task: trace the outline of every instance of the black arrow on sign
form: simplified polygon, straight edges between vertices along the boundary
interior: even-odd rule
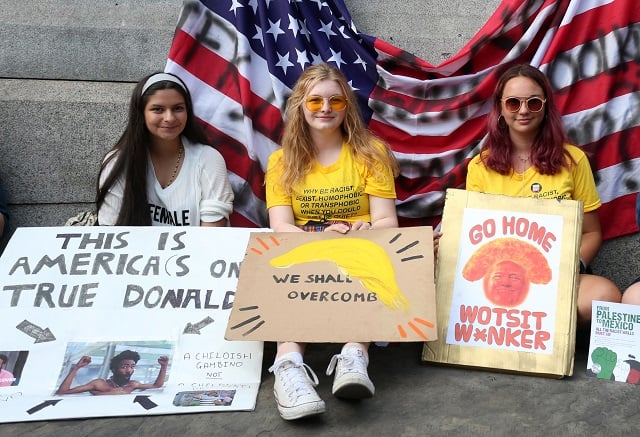
[[[59,399],[57,400],[49,400],[45,401],[38,405],[26,411],[29,415],[33,414],[49,406],[55,406],[55,405],[62,400]]]
[[[16,326],[16,328],[31,337],[35,339],[35,343],[47,342],[56,340],[56,339],[52,332],[47,328],[43,329],[25,319]]]
[[[202,320],[201,321],[194,324],[188,322],[183,332],[185,334],[200,334],[200,330],[204,328],[210,324],[214,322],[214,321],[215,320],[208,316]]]
[[[157,407],[157,404],[150,400],[148,395],[138,395],[134,398],[133,403],[138,403],[144,408],[147,410]]]

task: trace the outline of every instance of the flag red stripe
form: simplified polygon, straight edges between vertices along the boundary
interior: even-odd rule
[[[400,176],[396,182],[396,192],[399,201],[405,201],[411,197],[438,191],[444,192],[448,188],[464,188],[464,183],[466,176],[466,162],[469,160],[464,160],[463,162],[455,166],[453,170],[447,173],[441,175],[430,177],[424,177],[411,179]]]
[[[254,223],[250,220],[238,212],[234,210],[230,216],[230,220],[231,226],[235,227],[254,228],[258,227],[258,225]]]
[[[258,198],[265,199],[263,181],[264,177],[264,173],[259,163],[251,158],[248,154],[246,147],[241,143],[223,133],[213,126],[208,124],[204,124],[205,129],[210,139],[211,144],[222,154],[225,159],[228,170],[242,177],[246,180],[252,191]]]
[[[566,87],[555,92],[556,103],[561,113],[566,114],[592,109],[613,98],[621,96],[638,90],[640,73],[640,63],[633,61],[621,64],[617,68],[608,70],[594,77],[578,81],[570,87]]]
[[[188,65],[188,71],[199,79],[242,105],[243,115],[252,119],[253,129],[274,141],[278,141],[281,135],[283,124],[282,117],[279,109],[252,92],[250,82],[242,76],[234,65],[202,45],[187,33],[179,30],[176,34],[168,57],[181,66]]]
[[[436,86],[430,89],[425,88],[421,90],[417,88],[399,91],[385,89],[379,86],[375,87],[370,94],[370,98],[374,101],[372,105],[382,104],[396,107],[413,114],[418,114],[428,112],[437,112],[457,110],[463,110],[470,104],[483,102],[490,98],[494,90],[496,79],[495,72],[490,72],[481,82],[476,85],[471,87],[470,91],[453,96],[439,97],[439,95],[445,93],[449,94],[452,92]],[[425,96],[419,96],[422,92]]]
[[[387,141],[395,152],[410,154],[431,154],[436,155],[452,149],[462,149],[474,144],[482,138],[486,124],[485,117],[479,117],[469,120],[458,127],[455,132],[450,135],[444,136],[412,136],[406,132],[376,120],[371,120],[369,127],[374,133]]]
[[[632,159],[640,158],[640,149],[638,146],[636,138],[640,138],[640,126],[626,129],[607,136],[596,142],[580,146],[589,156],[594,171],[604,169]]]
[[[635,218],[631,219],[631,217],[635,217],[635,211],[636,193],[632,193],[617,198],[613,201],[605,203],[598,209],[602,230],[604,240],[620,236],[638,232],[638,227],[635,222]]]
[[[586,44],[585,53],[590,52],[589,45],[595,42],[595,48],[599,50],[603,49],[598,42],[604,35],[602,27],[608,26],[610,31],[623,28],[640,21],[640,7],[638,7],[638,0],[618,0],[589,10],[573,17],[570,22],[558,28],[557,32],[543,59],[542,64],[554,61],[558,54]],[[607,17],[607,21],[603,21],[603,17]]]

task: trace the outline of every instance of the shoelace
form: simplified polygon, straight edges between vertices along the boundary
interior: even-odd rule
[[[313,393],[312,387],[318,386],[319,381],[317,376],[307,364],[303,363],[297,364],[290,361],[286,361],[276,366],[275,364],[268,370],[274,372],[279,371],[281,380],[285,391],[290,394],[295,394],[296,397],[304,396]]]
[[[326,373],[327,376],[331,375],[334,371],[339,360],[342,364],[341,369],[342,373],[355,371],[361,373],[366,373],[366,365],[364,357],[361,351],[357,351],[350,354],[337,354],[332,357],[328,366]],[[357,356],[360,359],[356,359]]]

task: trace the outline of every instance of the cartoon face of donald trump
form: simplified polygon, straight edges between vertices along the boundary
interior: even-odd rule
[[[487,299],[495,305],[505,307],[515,307],[523,303],[527,297],[530,287],[530,283],[545,284],[551,280],[551,270],[546,259],[536,247],[519,239],[506,237],[493,240],[480,247],[469,259],[463,269],[462,274],[465,279],[473,282],[483,278],[483,290]]]

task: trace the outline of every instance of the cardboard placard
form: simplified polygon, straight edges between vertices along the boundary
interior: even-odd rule
[[[581,238],[583,210],[582,202],[501,196],[454,189],[448,189],[446,195],[437,265],[438,340],[424,343],[423,361],[557,377],[572,375],[575,344],[579,249]]]
[[[302,233],[252,233],[240,273],[236,298],[225,335],[227,339],[312,342],[381,341],[409,342],[436,338],[435,319],[435,289],[433,269],[433,234],[431,226],[410,228],[355,231],[344,235],[334,232]]]
[[[224,331],[233,302],[240,265],[249,236],[250,229],[183,227],[57,227],[53,228],[19,228],[14,234],[0,260],[0,329],[3,333],[0,351],[7,359],[0,374],[1,422],[8,422],[106,416],[172,414],[219,411],[252,410],[255,406],[261,375],[263,347],[262,342],[231,342],[224,340]]]
[[[614,303],[601,301],[593,301],[592,308],[592,315],[591,330],[587,368],[587,375],[597,378],[634,384],[640,384],[640,306],[636,305]]]

